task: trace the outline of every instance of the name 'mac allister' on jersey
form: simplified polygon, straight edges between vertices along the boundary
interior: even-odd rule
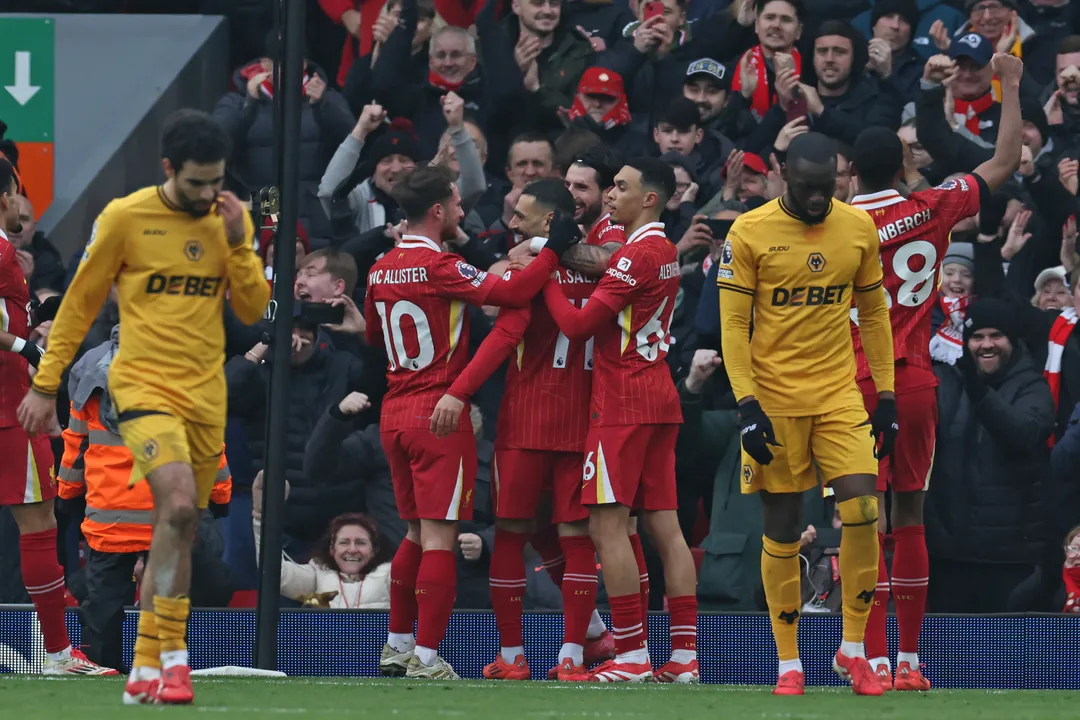
[[[491,304],[520,307],[529,303],[556,265],[558,259],[552,251],[543,251],[532,264],[510,282],[473,267],[457,254],[444,252],[436,242],[424,236],[406,235],[398,245],[375,263],[368,275],[368,291],[365,299],[366,335],[369,346],[385,346],[388,360],[388,389],[382,403],[380,431],[428,428],[435,406],[468,364],[469,332],[468,305]],[[467,411],[461,415],[459,430],[472,432],[469,417]]]
[[[30,295],[26,279],[17,258],[15,248],[4,232],[0,229],[0,329],[24,340],[28,340],[30,325],[29,313]],[[19,425],[15,411],[30,387],[28,363],[25,358],[15,352],[0,352],[0,429]]]
[[[929,354],[931,315],[937,296],[937,272],[947,251],[951,229],[961,220],[977,213],[985,182],[976,175],[967,175],[929,190],[912,193],[906,198],[894,189],[852,198],[852,206],[866,211],[877,226],[887,301],[889,305],[896,363],[929,370],[932,366]],[[852,310],[853,339],[857,361],[857,380],[870,378],[870,369],[863,350],[857,312]],[[926,377],[933,383],[933,376],[927,372]]]
[[[823,222],[807,225],[778,199],[739,217],[729,231],[718,268],[723,358],[737,400],[754,395],[768,414],[783,417],[815,416],[853,405],[862,406],[862,397],[855,383],[855,361],[850,329],[850,308],[853,296],[858,306],[869,358],[878,391],[892,391],[894,370],[888,312],[884,296],[877,230],[866,213],[834,200]],[[753,315],[753,334],[750,338],[751,310]]]
[[[682,423],[681,405],[665,360],[670,344],[670,324],[681,279],[677,250],[664,233],[663,223],[646,224],[628,236],[625,245],[613,254],[607,270],[587,304],[579,309],[570,304],[563,295],[557,283],[551,282],[544,289],[545,302],[560,329],[571,339],[593,339],[594,364],[590,416],[591,427]]]
[[[271,295],[260,260],[253,249],[254,226],[248,213],[243,213],[245,241],[236,247],[229,247],[223,218],[214,211],[198,217],[172,205],[160,187],[148,187],[108,204],[99,216],[77,272],[63,300],[50,332],[48,349],[33,380],[34,389],[52,396],[115,281],[121,320],[119,350],[109,372],[110,392],[119,411],[134,409],[158,411],[200,424],[225,425],[227,398],[224,370],[225,337],[223,315],[226,295],[239,320],[249,325],[261,319]]]
[[[594,362],[594,340],[571,340],[560,331],[541,297],[537,297],[529,308],[501,311],[494,326],[463,373],[455,381],[449,392],[463,401],[473,395],[486,380],[507,358],[511,358],[498,417],[495,448],[561,451],[583,451],[589,423],[589,410]],[[565,297],[576,307],[585,307],[599,281],[560,265],[556,270],[556,277]],[[624,244],[626,238],[622,226],[612,224],[606,215],[594,224],[584,243],[595,246],[611,243]]]

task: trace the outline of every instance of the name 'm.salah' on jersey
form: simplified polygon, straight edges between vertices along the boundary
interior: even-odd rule
[[[589,422],[589,407],[593,384],[594,340],[582,341],[569,339],[560,331],[541,296],[535,299],[530,309],[502,311],[496,325],[526,323],[521,339],[512,353],[498,418],[496,448],[564,451],[583,451]],[[577,307],[584,307],[597,286],[597,280],[561,266],[556,271],[560,287],[568,300]],[[611,243],[623,244],[627,241],[623,227],[611,223],[607,215],[594,223],[584,243],[595,246]]]
[[[17,258],[15,248],[4,232],[0,229],[0,329],[24,340],[29,337],[29,309],[30,297],[26,279]],[[17,408],[30,387],[28,364],[26,359],[14,352],[0,352],[0,428],[14,427],[19,424],[16,415]]]
[[[591,426],[674,424],[683,422],[680,402],[665,359],[671,342],[670,327],[681,279],[677,250],[666,236],[663,223],[648,223],[628,237],[624,246],[613,254],[606,271],[589,302],[600,302],[616,313],[615,321],[601,326],[594,339],[594,366],[590,418]]]
[[[912,193],[906,198],[894,190],[856,196],[851,204],[869,214],[878,230],[885,288],[894,340],[894,355],[897,363],[930,370],[932,366],[929,354],[931,315],[937,296],[937,272],[948,248],[950,231],[956,223],[979,212],[981,194],[990,195],[984,180],[970,174],[928,190]],[[857,380],[863,380],[871,376],[857,328],[858,318],[854,307],[851,312],[853,339],[857,362]]]

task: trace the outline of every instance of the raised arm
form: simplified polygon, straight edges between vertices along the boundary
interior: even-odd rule
[[[1021,158],[1023,121],[1021,115],[1019,89],[1024,67],[1021,59],[1006,53],[998,53],[993,56],[991,62],[995,75],[999,78],[1002,92],[1000,125],[993,157],[975,168],[974,174],[982,177],[991,191],[995,191],[1017,171]]]
[[[265,279],[263,263],[253,249],[254,227],[251,217],[233,193],[223,193],[218,202],[218,211],[225,219],[228,244],[227,266],[226,270],[229,290],[229,302],[237,318],[246,325],[253,325],[263,316],[270,298],[270,288]]]
[[[600,246],[588,245],[580,243],[570,248],[561,259],[561,264],[570,269],[579,272],[588,277],[599,277],[603,275],[607,268],[612,255],[623,245],[617,242],[610,242]]]

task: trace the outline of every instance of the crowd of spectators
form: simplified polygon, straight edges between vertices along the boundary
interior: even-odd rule
[[[679,191],[662,218],[680,256],[682,279],[668,359],[682,399],[685,419],[677,449],[680,521],[700,565],[698,593],[703,609],[761,609],[759,497],[740,494],[738,421],[730,385],[708,355],[720,349],[716,266],[731,221],[783,193],[782,164],[791,139],[810,129],[833,137],[840,147],[836,201],[848,201],[859,191],[849,150],[862,129],[877,124],[897,132],[910,151],[908,163],[934,186],[956,179],[992,155],[1000,116],[999,89],[989,62],[995,51],[1022,56],[1023,159],[1019,171],[972,219],[955,226],[941,273],[931,350],[940,384],[937,453],[925,500],[931,612],[1053,611],[1076,610],[1080,470],[1080,337],[1073,337],[1080,272],[1076,244],[1080,157],[1080,14],[1069,0],[734,0],[324,0],[309,12],[301,135],[298,260],[294,288],[297,299],[287,420],[284,595],[296,601],[335,607],[386,607],[386,559],[404,536],[376,426],[386,358],[364,346],[361,317],[330,328],[310,319],[309,306],[349,298],[362,304],[367,270],[392,244],[403,215],[390,193],[401,176],[421,163],[445,164],[457,174],[466,215],[455,250],[490,258],[489,269],[502,272],[505,254],[519,241],[510,227],[514,205],[529,181],[564,176],[574,161],[600,144],[619,156],[656,155],[674,167]],[[234,590],[254,588],[261,480],[271,357],[261,327],[246,328],[227,316],[229,419],[226,454],[234,486],[223,551]],[[273,182],[273,36],[256,46],[268,14],[237,15],[239,3],[220,10],[255,24],[234,30],[234,50],[250,51],[232,72],[233,88],[211,109],[232,136],[231,178],[249,197]],[[486,564],[491,546],[490,461],[502,381],[496,375],[473,400],[480,464],[473,522],[461,524],[458,607],[487,608]],[[818,489],[805,494],[806,609],[829,611],[829,559],[839,542],[833,502]],[[33,226],[33,210],[25,200],[26,230],[13,239],[37,297],[61,293],[67,276],[57,250]],[[560,602],[543,573],[530,573],[526,607],[553,608]],[[472,311],[473,349],[492,325],[495,310]],[[653,609],[663,608],[664,584],[658,561],[650,555]],[[106,306],[87,349],[107,340],[116,310]],[[577,188],[578,204],[594,203],[604,187]],[[260,252],[267,254],[271,233],[262,233]],[[68,569],[79,566],[73,543]],[[366,574],[378,580],[351,589]]]

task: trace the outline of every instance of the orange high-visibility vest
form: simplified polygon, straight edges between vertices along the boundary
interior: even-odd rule
[[[148,483],[139,482],[129,487],[134,459],[119,435],[110,431],[100,418],[100,394],[94,394],[79,411],[72,405],[68,428],[63,431],[65,448],[58,476],[58,493],[64,500],[86,495],[86,509],[81,528],[91,548],[100,552],[117,553],[140,552],[149,550],[151,544],[153,499]],[[223,446],[217,477],[209,500],[216,504],[226,504],[231,500],[232,481]]]

